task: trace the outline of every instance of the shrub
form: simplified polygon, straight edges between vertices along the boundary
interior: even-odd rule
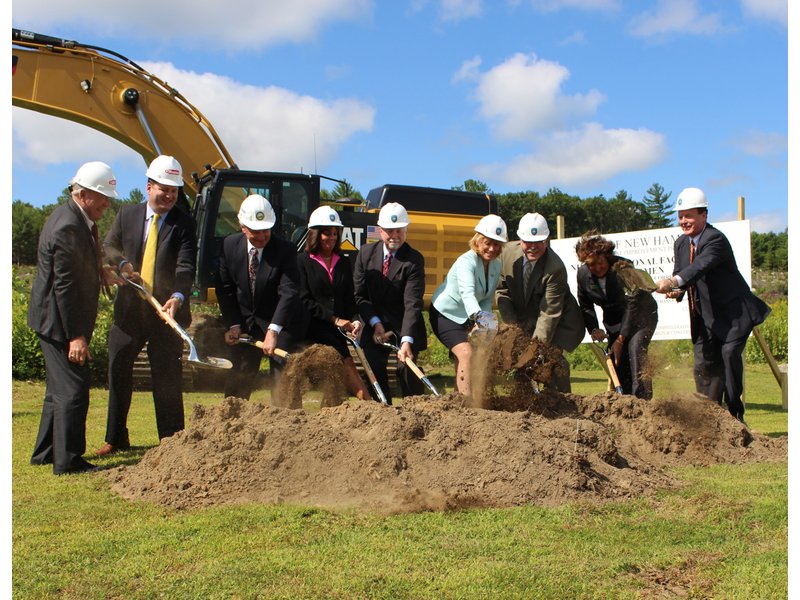
[[[788,299],[781,299],[774,302],[771,306],[772,311],[763,324],[758,327],[772,354],[779,363],[788,363]],[[766,363],[766,358],[754,335],[747,342],[745,350],[745,360],[749,363]]]

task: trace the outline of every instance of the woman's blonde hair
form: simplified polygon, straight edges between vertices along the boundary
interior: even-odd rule
[[[500,254],[502,254],[505,244],[497,240],[494,240],[480,233],[476,232],[472,237],[469,242],[469,248],[476,252],[479,252],[479,248],[478,243],[485,239],[495,242],[499,243],[501,247],[501,251]]]

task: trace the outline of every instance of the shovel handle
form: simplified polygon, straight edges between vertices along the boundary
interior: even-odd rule
[[[184,331],[173,317],[168,312],[164,311],[162,305],[145,286],[140,285],[126,278],[127,283],[133,286],[142,297],[155,308],[158,315],[163,320],[171,327],[182,337],[184,337]]]
[[[421,380],[425,377],[424,373],[421,370],[410,358],[406,358],[405,361],[406,366],[408,366],[417,377]]]
[[[290,355],[290,353],[280,348],[275,348],[273,352],[277,356],[284,359],[288,358]],[[264,344],[262,341],[251,339],[249,339],[244,342],[253,345],[263,350]]]
[[[620,394],[623,393],[623,388],[622,388],[615,368],[613,362],[611,355],[606,354],[606,361],[609,373],[611,377],[613,385],[615,386],[615,391]]]

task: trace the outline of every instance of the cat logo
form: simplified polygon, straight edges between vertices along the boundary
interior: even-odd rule
[[[365,228],[363,227],[344,227],[343,229],[340,247],[343,251],[348,252],[356,251],[361,247],[364,238]]]

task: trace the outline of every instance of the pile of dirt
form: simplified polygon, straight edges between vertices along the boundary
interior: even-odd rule
[[[721,407],[692,394],[648,401],[609,392],[589,397],[561,394],[544,389],[526,398],[492,395],[493,410],[465,406],[465,398],[455,394],[438,398],[425,396],[404,398],[399,406],[385,407],[376,402],[351,401],[310,414],[303,410],[281,409],[230,397],[213,407],[195,407],[188,427],[147,452],[138,464],[109,471],[113,489],[126,498],[144,500],[183,509],[212,505],[247,503],[291,503],[367,509],[386,513],[471,507],[506,507],[529,503],[552,505],[579,499],[597,501],[640,496],[678,484],[665,467],[787,460],[787,439],[753,434]]]

